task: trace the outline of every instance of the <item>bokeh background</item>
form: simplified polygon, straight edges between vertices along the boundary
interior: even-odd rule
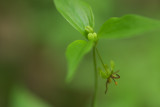
[[[94,75],[92,59],[92,53],[87,54],[81,63],[72,82],[68,85],[64,82],[67,70],[65,55],[65,50],[68,44],[78,39],[85,39],[72,27],[57,11],[52,0],[1,0],[0,3],[0,107],[90,107],[91,99],[93,94],[94,80]],[[100,52],[106,64],[111,60],[114,60],[116,64],[116,69],[120,69],[120,73],[121,78],[118,82],[119,86],[116,86],[112,83],[109,87],[107,95],[104,94],[106,81],[99,78],[97,103],[97,107],[160,107],[160,31],[150,32],[130,38],[114,40],[100,40],[98,47]],[[160,20],[160,0],[85,0],[92,6],[95,16],[96,25],[95,30],[98,31],[99,27],[108,19],[111,17],[118,17],[127,14],[136,14]]]

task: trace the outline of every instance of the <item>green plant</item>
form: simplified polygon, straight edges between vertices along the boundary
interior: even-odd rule
[[[75,73],[77,67],[79,63],[82,59],[84,55],[93,50],[93,58],[95,74],[95,87],[93,99],[92,103],[92,107],[95,107],[95,103],[97,92],[98,77],[98,73],[96,55],[97,55],[100,60],[105,71],[105,72],[101,69],[99,67],[99,72],[101,77],[107,80],[106,83],[106,93],[108,88],[108,83],[110,83],[112,78],[114,81],[116,85],[118,83],[114,80],[121,78],[118,74],[117,75],[118,71],[114,72],[114,63],[115,62],[111,61],[111,67],[109,67],[104,63],[98,50],[97,47],[99,40],[104,38],[109,39],[115,39],[119,38],[130,37],[146,32],[154,30],[160,28],[160,21],[151,19],[136,15],[126,15],[122,17],[118,18],[119,17],[113,17],[108,20],[103,24],[98,33],[98,34],[94,32],[93,27],[94,29],[94,16],[92,10],[90,6],[84,2],[80,0],[54,0],[57,9],[66,20],[77,30],[87,39],[85,40],[77,40],[70,44],[67,49],[66,54],[67,59],[68,63],[68,72],[66,80],[68,82],[70,82]]]

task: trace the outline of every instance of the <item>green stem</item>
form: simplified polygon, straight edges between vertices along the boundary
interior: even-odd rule
[[[95,107],[96,103],[96,99],[98,86],[98,76],[97,69],[96,56],[96,46],[94,46],[93,51],[93,57],[94,69],[95,75],[94,73],[95,77],[94,80],[95,78],[95,85],[94,88],[95,86],[94,93],[92,101],[91,107]]]
[[[97,48],[96,47],[96,51],[101,62],[105,70],[107,71],[107,70],[103,61],[101,57]]]

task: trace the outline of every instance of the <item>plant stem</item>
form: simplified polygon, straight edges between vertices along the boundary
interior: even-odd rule
[[[97,48],[96,47],[96,51],[101,62],[105,70],[107,71],[107,70],[103,61],[101,57]]]
[[[95,84],[94,89],[94,93],[92,101],[91,107],[95,107],[96,103],[97,92],[98,86],[98,78],[97,69],[96,56],[96,46],[94,46],[93,51],[93,61],[94,67],[94,71],[95,79],[94,77],[95,81],[94,86]]]

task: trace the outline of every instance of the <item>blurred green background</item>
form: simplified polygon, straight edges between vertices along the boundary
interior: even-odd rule
[[[0,3],[0,107],[90,107],[91,99],[93,94],[94,80],[94,75],[92,59],[92,53],[87,54],[81,63],[73,80],[68,86],[64,82],[67,71],[65,55],[65,50],[68,44],[78,39],[85,39],[61,16],[56,10],[52,0],[1,0]],[[116,86],[112,83],[109,87],[107,95],[104,94],[106,81],[99,78],[99,85],[97,101],[97,107],[160,107],[160,36],[160,31],[150,32],[143,35],[137,35],[136,37],[132,38],[113,40],[100,40],[98,47],[100,52],[106,64],[111,60],[114,60],[116,64],[116,69],[120,69],[120,73],[121,79],[117,81],[120,85]],[[95,30],[97,31],[104,22],[111,17],[118,17],[127,14],[136,14],[160,20],[160,0],[85,0],[92,6],[95,16],[96,26]]]

